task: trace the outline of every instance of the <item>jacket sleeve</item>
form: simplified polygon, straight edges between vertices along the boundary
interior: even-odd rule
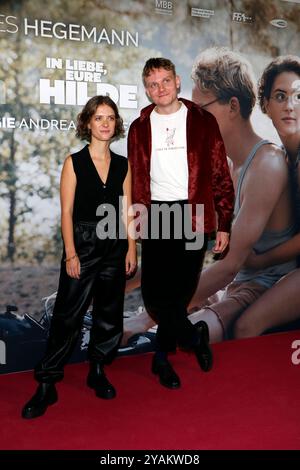
[[[213,116],[211,116],[210,131],[210,144],[212,168],[212,187],[215,209],[218,216],[218,231],[230,232],[234,208],[234,198],[235,198],[233,185],[228,165],[224,143],[221,136],[218,125]]]
[[[127,143],[128,157],[131,166],[132,182],[132,201],[133,203],[137,202],[137,195],[135,190],[136,186],[136,161],[137,157],[136,132],[136,126],[134,121],[129,128]]]

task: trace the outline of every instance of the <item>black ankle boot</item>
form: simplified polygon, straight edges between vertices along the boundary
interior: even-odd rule
[[[56,389],[54,384],[40,383],[35,393],[32,398],[28,401],[22,410],[22,417],[25,419],[30,419],[38,417],[43,415],[46,411],[48,406],[53,404],[57,402],[58,398]]]
[[[90,370],[87,379],[87,384],[90,388],[94,389],[97,397],[105,399],[113,399],[116,395],[116,391],[112,384],[109,381],[105,375],[103,365],[98,363],[90,363]]]
[[[194,347],[194,351],[198,362],[200,366],[203,371],[207,372],[212,369],[213,361],[213,355],[211,349],[209,345],[209,331],[208,326],[206,322],[201,320],[195,324],[195,326],[198,332],[198,342]]]
[[[163,359],[160,358],[159,355],[155,354],[152,361],[152,373],[158,375],[161,385],[171,389],[175,389],[180,388],[180,380],[167,358]]]

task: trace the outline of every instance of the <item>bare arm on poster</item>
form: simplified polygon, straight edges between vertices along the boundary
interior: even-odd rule
[[[288,178],[288,174],[283,152],[276,147],[268,145],[259,150],[257,158],[253,161],[243,185],[241,207],[238,215],[234,223],[232,228],[229,252],[225,258],[215,263],[203,271],[195,294],[192,303],[201,303],[210,296],[229,284],[234,278],[243,265],[247,257],[250,253],[254,244],[266,228],[269,219],[282,193],[286,189]]]
[[[296,258],[300,253],[300,234],[298,233],[292,238],[286,242],[278,246],[277,247],[262,254],[251,253],[248,257],[245,263],[246,266],[255,269],[261,269],[278,264],[287,262]]]

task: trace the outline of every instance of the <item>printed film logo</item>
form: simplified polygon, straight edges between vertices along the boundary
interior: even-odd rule
[[[214,10],[203,9],[194,7],[192,7],[191,10],[191,16],[195,17],[199,17],[208,19],[211,18],[214,14]]]
[[[240,12],[233,12],[232,17],[232,21],[240,23],[251,23],[254,21],[252,17],[248,16],[244,13]]]
[[[270,21],[270,24],[278,28],[286,28],[288,23],[287,22],[286,20],[282,19],[274,19]]]
[[[173,13],[173,3],[172,1],[162,0],[155,0],[155,9],[156,13],[167,15],[172,15]]]
[[[48,70],[65,70],[65,80],[57,79],[40,78],[40,103],[46,104],[50,104],[52,99],[55,104],[78,105],[84,105],[92,95],[109,95],[114,102],[119,104],[120,108],[126,108],[137,109],[137,85],[124,85],[120,84],[118,88],[114,85],[102,81],[102,76],[108,74],[103,62],[98,62],[74,59],[67,59],[48,57],[46,59],[46,66]]]

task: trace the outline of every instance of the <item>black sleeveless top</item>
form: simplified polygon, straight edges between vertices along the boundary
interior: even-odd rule
[[[73,212],[73,222],[85,221],[86,222],[97,222],[102,218],[96,215],[96,210],[100,204],[110,204],[115,207],[117,219],[119,216],[119,197],[123,197],[123,185],[128,169],[128,162],[127,158],[116,154],[110,150],[111,158],[107,179],[105,184],[101,179],[89,151],[88,144],[83,149],[78,152],[71,155],[73,166],[77,181],[75,193]]]

